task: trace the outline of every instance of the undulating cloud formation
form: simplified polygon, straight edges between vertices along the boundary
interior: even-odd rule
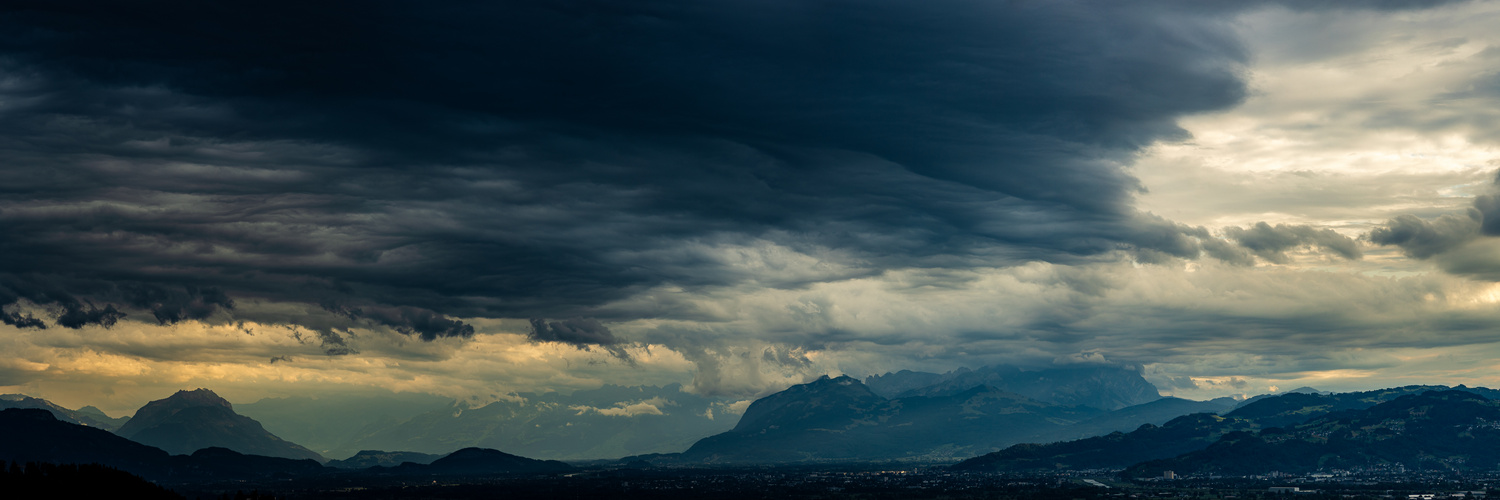
[[[185,386],[211,386],[232,399],[333,390],[401,390],[492,401],[519,392],[679,382],[690,392],[744,400],[825,374],[948,369],[999,362],[1036,366],[1084,362],[1138,366],[1165,391],[1193,398],[1262,391],[1270,387],[1362,388],[1412,382],[1500,385],[1496,354],[1500,268],[1500,115],[1500,6],[1492,2],[902,1],[349,3],[261,2],[8,2],[0,10],[0,348],[0,387],[126,410]],[[647,400],[580,411],[623,416],[662,410]]]

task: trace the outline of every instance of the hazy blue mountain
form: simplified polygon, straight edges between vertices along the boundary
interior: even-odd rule
[[[1173,458],[1145,462],[1131,467],[1122,473],[1123,477],[1157,476],[1164,470],[1173,470],[1180,474],[1203,473],[1243,475],[1275,471],[1298,473],[1329,468],[1349,468],[1400,465],[1409,469],[1449,471],[1464,470],[1493,470],[1500,465],[1500,403],[1470,391],[1448,390],[1405,395],[1364,409],[1346,410],[1322,415],[1292,426],[1266,428],[1256,432],[1236,432],[1225,435],[1209,447]]]
[[[1334,394],[1329,391],[1323,391],[1310,387],[1303,386],[1292,390],[1274,393],[1256,395],[1248,398],[1240,402],[1237,406],[1243,406],[1266,398],[1279,396],[1287,394],[1306,394],[1323,395]]]
[[[679,456],[654,458],[700,463],[786,462],[816,460],[941,459],[973,455],[1017,443],[1048,438],[1069,425],[1103,414],[1102,410],[1085,406],[1066,406],[1042,402],[982,385],[959,393],[889,399],[876,394],[859,381],[849,377],[825,378],[799,385],[753,402],[733,430],[700,440]]]
[[[341,457],[348,456],[359,450],[341,448],[346,444],[360,437],[401,423],[423,413],[447,408],[453,405],[453,399],[425,394],[393,393],[376,395],[368,394],[348,395],[336,394],[311,397],[267,398],[254,403],[233,405],[236,412],[260,422],[269,432],[312,449],[327,457]]]
[[[873,384],[871,390],[886,397],[935,396],[956,394],[981,385],[990,386],[1002,391],[1014,393],[1039,401],[1063,405],[1084,405],[1106,410],[1113,410],[1145,403],[1162,398],[1157,388],[1144,379],[1136,369],[1109,366],[1087,365],[1032,370],[1006,365],[995,365],[972,370],[963,368],[942,375],[920,372],[899,372],[866,378]]]
[[[110,431],[116,430],[127,418],[114,419],[109,417],[90,405],[78,410],[71,410],[41,398],[35,398],[19,394],[5,394],[0,396],[0,409],[17,408],[30,408],[46,410],[58,419],[65,422],[94,427]]]
[[[199,389],[194,391],[180,391],[165,399],[150,402],[137,411],[134,417],[117,430],[120,435],[138,442],[158,447],[174,454],[188,454],[204,448],[221,447],[241,453],[293,459],[311,459],[319,462],[326,461],[320,455],[294,443],[286,441],[265,430],[259,422],[235,413],[231,404],[207,389]]]
[[[504,400],[473,408],[464,403],[456,403],[442,409],[423,413],[392,427],[371,429],[338,449],[343,450],[402,450],[441,454],[468,447],[494,448],[536,458],[567,460],[613,458],[630,455],[681,451],[699,439],[732,428],[739,416],[727,412],[727,401],[682,392],[678,383],[663,387],[647,386],[626,387],[610,385],[571,393],[522,393],[514,400]]]
[[[116,430],[131,418],[128,416],[112,417],[93,405],[88,405],[76,410],[77,413],[88,417],[111,426],[106,430]]]
[[[326,466],[344,469],[361,469],[378,466],[385,467],[394,467],[405,463],[428,464],[442,457],[442,455],[399,451],[391,452],[375,450],[362,450],[351,457],[343,460],[330,460]]]
[[[1471,388],[1461,385],[1456,387],[1415,385],[1349,393],[1305,392],[1293,392],[1274,397],[1257,399],[1240,406],[1226,415],[1254,420],[1263,427],[1278,427],[1301,423],[1311,418],[1338,411],[1363,409],[1407,395],[1419,394],[1431,391],[1442,391],[1453,390],[1477,394],[1489,399],[1500,399],[1500,391],[1486,388]]]
[[[1120,409],[1068,426],[1066,439],[1076,439],[1134,430],[1144,424],[1161,425],[1181,416],[1199,413],[1220,413],[1234,408],[1239,401],[1231,398],[1219,398],[1207,401],[1197,401],[1171,397],[1167,397],[1154,401]]]
[[[886,398],[893,398],[900,394],[934,385],[947,380],[947,375],[927,372],[916,372],[908,370],[902,370],[895,372],[891,372],[881,375],[872,375],[865,378],[863,382],[872,392]]]

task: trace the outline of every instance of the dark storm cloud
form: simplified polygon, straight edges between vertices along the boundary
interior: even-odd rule
[[[423,340],[430,341],[444,337],[471,337],[474,333],[474,327],[461,321],[446,317],[429,310],[410,307],[385,307],[375,306],[359,308],[351,308],[340,305],[329,305],[325,304],[323,308],[354,320],[366,319],[391,328],[403,334],[410,336],[415,335]]]
[[[1472,210],[1463,216],[1446,214],[1432,221],[1425,221],[1412,215],[1402,215],[1388,221],[1382,226],[1371,231],[1368,236],[1372,243],[1382,245],[1395,245],[1401,248],[1407,256],[1420,259],[1427,259],[1449,251],[1476,238],[1483,216],[1479,210]]]
[[[1247,228],[1229,227],[1224,230],[1226,236],[1259,257],[1273,263],[1284,263],[1288,261],[1285,251],[1303,247],[1312,247],[1321,249],[1350,260],[1360,259],[1363,255],[1355,240],[1328,229],[1320,229],[1309,226],[1279,224],[1272,226],[1264,222],[1260,222]]]
[[[82,298],[71,290],[81,289],[94,294],[108,296],[112,291],[108,283],[88,282],[72,282],[35,276],[0,275],[0,308],[15,308],[21,305],[22,300],[48,310],[57,325],[75,329],[88,325],[112,326],[127,315],[111,304],[97,305],[93,300]],[[20,328],[46,328],[46,323],[29,313],[14,310],[0,312],[0,321]]]
[[[635,361],[624,348],[625,341],[617,336],[598,320],[590,318],[576,318],[550,322],[539,318],[530,318],[531,330],[526,337],[533,342],[555,342],[571,345],[579,349],[587,350],[596,346],[618,359],[634,365]]]
[[[185,320],[204,320],[220,310],[230,310],[234,308],[234,302],[222,290],[212,287],[201,288],[194,286],[187,286],[181,291],[150,285],[127,285],[122,287],[122,291],[128,304],[136,308],[150,311],[159,324],[172,324]]]
[[[530,322],[532,329],[528,334],[529,339],[539,342],[558,342],[580,346],[595,345],[608,346],[622,343],[621,339],[617,337],[604,325],[595,319],[581,318],[549,322],[543,319],[533,318]]]
[[[1373,243],[1380,245],[1393,245],[1401,248],[1404,254],[1413,258],[1434,260],[1439,266],[1452,273],[1500,278],[1500,262],[1495,259],[1492,249],[1484,245],[1500,234],[1500,196],[1493,193],[1500,190],[1500,171],[1496,172],[1494,179],[1488,189],[1490,193],[1477,195],[1471,205],[1463,214],[1444,214],[1432,220],[1426,220],[1410,215],[1397,216],[1371,231],[1366,237]]]
[[[869,274],[891,267],[1001,265],[1029,260],[1066,262],[1124,249],[1143,256],[1243,258],[1181,226],[1131,208],[1139,183],[1121,168],[1146,144],[1184,137],[1177,116],[1235,105],[1246,93],[1240,74],[1246,56],[1215,11],[1174,9],[1172,3],[949,1],[846,2],[461,2],[433,6],[398,3],[8,2],[0,19],[0,99],[0,257],[0,273],[85,278],[171,290],[170,296],[70,293],[149,311],[160,323],[209,318],[246,298],[347,305],[350,321],[372,321],[424,339],[470,336],[474,330],[451,316],[593,316],[593,307],[663,283],[686,287],[754,282],[776,288]],[[830,274],[751,274],[725,262],[715,249],[760,245],[812,253],[834,248],[856,265]],[[1356,257],[1358,252],[1318,233],[1297,240]],[[1281,254],[1272,240],[1254,252],[1268,259]]]

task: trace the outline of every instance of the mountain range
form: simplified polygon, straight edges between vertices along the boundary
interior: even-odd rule
[[[189,454],[171,454],[159,448],[139,443],[104,430],[59,420],[43,409],[19,408],[0,410],[0,462],[24,462],[88,464],[100,464],[154,480],[186,481],[199,480],[243,480],[275,476],[286,477],[332,474],[338,471],[311,459],[292,459],[240,453],[223,447],[201,448]],[[374,467],[368,469],[380,474],[401,476],[523,474],[566,471],[573,467],[560,462],[536,460],[487,449],[469,448],[432,460],[430,464],[406,462],[392,468]]]
[[[2,394],[0,398],[0,410],[11,408],[30,408],[46,410],[59,420],[71,423],[113,431],[128,421],[129,417],[112,418],[93,406],[86,406],[77,410],[70,410],[46,400],[19,394]]]
[[[1094,367],[1027,372],[1013,367],[989,367],[977,370],[962,370],[941,375],[906,371],[867,378],[875,387],[849,377],[822,378],[752,402],[734,429],[701,440],[680,454],[640,457],[663,463],[768,463],[829,460],[945,460],[968,457],[1025,442],[1045,442],[1139,427],[1143,423],[1159,423],[1187,413],[1228,409],[1235,402],[1228,399],[1198,402],[1163,397],[1133,369]],[[1043,401],[1004,388],[1017,388],[1033,394],[1049,394]]]
[[[1315,391],[1290,392],[1274,396],[1250,399],[1221,416],[1214,413],[1197,413],[1176,418],[1160,425],[1146,424],[1131,432],[1117,432],[1089,438],[1045,444],[1024,444],[965,460],[953,467],[960,470],[1012,472],[1073,469],[1122,468],[1147,461],[1165,459],[1208,448],[1227,435],[1295,424],[1339,412],[1367,409],[1403,397],[1450,389],[1444,386],[1408,386],[1371,391],[1344,393],[1322,393]],[[1500,391],[1460,386],[1454,390],[1486,398],[1500,397]]]
[[[1500,391],[1470,387],[1412,386],[1351,393],[1326,393],[1309,389],[1246,400],[1193,401],[1163,397],[1111,410],[1055,401],[1074,401],[1082,393],[1096,401],[1126,401],[1134,384],[1100,377],[1097,370],[1088,376],[1054,378],[1078,384],[1050,403],[984,384],[953,393],[953,377],[915,374],[876,378],[890,398],[852,377],[823,377],[753,401],[729,430],[697,440],[679,453],[638,454],[619,460],[631,466],[800,463],[829,461],[936,460],[971,457],[953,466],[955,470],[1003,472],[1116,469],[1126,478],[1159,476],[1166,469],[1182,474],[1243,475],[1275,471],[1298,473],[1330,468],[1396,470],[1494,470],[1500,464]],[[573,468],[566,463],[517,455],[492,447],[465,446],[446,453],[368,449],[324,465],[319,455],[269,432],[214,393],[202,388],[148,403],[112,433],[105,428],[113,419],[14,394],[0,400],[14,407],[0,411],[0,460],[11,462],[96,463],[153,479],[182,480],[357,474],[403,477],[563,473]],[[412,439],[391,429],[426,430],[453,424],[447,435],[487,442],[561,443],[556,430],[527,434],[515,426],[539,428],[566,413],[625,425],[585,427],[577,442],[581,447],[588,436],[627,434],[645,428],[637,422],[694,422],[683,415],[719,422],[710,415],[729,406],[713,400],[685,398],[679,387],[605,387],[593,392],[520,396],[514,401],[471,408],[452,403],[440,412],[427,411],[375,433]],[[570,404],[585,401],[615,401],[606,407]],[[909,387],[923,379],[934,382],[926,387]],[[1123,388],[1123,393],[1108,396],[1110,388]]]
[[[1301,473],[1324,469],[1383,469],[1387,470],[1490,471],[1500,465],[1500,403],[1472,391],[1458,390],[1432,390],[1416,394],[1407,394],[1366,408],[1334,411],[1286,427],[1268,427],[1255,431],[1246,430],[1227,433],[1206,448],[1170,458],[1149,461],[1131,466],[1120,474],[1124,477],[1156,476],[1166,469],[1182,474],[1246,475],[1272,472]]]

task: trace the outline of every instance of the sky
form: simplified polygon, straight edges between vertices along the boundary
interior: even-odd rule
[[[937,371],[1007,362],[1034,368],[1098,364],[1136,368],[1165,394],[1197,399],[1307,387],[1353,391],[1416,383],[1500,386],[1500,184],[1500,2],[867,0],[665,1],[567,0],[544,2],[9,2],[0,7],[0,334],[0,389],[121,414],[180,389],[207,387],[238,403],[271,396],[421,392],[480,402],[526,392],[677,383],[696,394],[746,401],[825,374],[863,376],[904,369]]]

